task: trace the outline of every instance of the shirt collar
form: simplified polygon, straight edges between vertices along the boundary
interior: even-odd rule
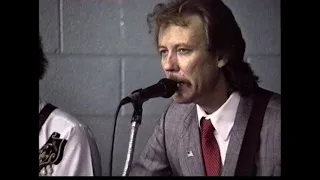
[[[225,141],[227,140],[232,127],[234,123],[238,105],[239,105],[240,100],[240,96],[238,92],[233,92],[229,97],[225,103],[217,110],[211,114],[207,114],[199,105],[196,105],[198,118],[198,124],[200,128],[200,121],[202,117],[205,117],[205,119],[210,119],[219,136],[221,136]]]

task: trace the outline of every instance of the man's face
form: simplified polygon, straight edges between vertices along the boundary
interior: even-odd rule
[[[198,103],[206,98],[208,94],[213,93],[215,85],[217,81],[219,68],[217,59],[208,53],[206,39],[203,23],[200,17],[195,15],[185,17],[185,19],[189,22],[188,26],[178,26],[173,24],[166,27],[160,28],[158,44],[159,51],[161,55],[161,64],[167,78],[176,80],[179,82],[177,91],[173,96],[174,101],[178,103],[192,103],[190,102]]]

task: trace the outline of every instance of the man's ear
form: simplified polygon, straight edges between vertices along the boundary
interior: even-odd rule
[[[218,59],[217,64],[218,68],[222,68],[223,67],[228,63],[228,59],[225,57],[218,57]]]

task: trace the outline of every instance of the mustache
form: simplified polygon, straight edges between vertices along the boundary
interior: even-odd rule
[[[187,83],[190,82],[186,79],[182,77],[174,75],[168,75],[168,77],[167,78],[175,81],[181,83]]]

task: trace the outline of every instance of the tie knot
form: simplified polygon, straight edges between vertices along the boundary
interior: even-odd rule
[[[200,129],[203,138],[207,139],[211,139],[211,138],[213,135],[215,129],[213,125],[212,124],[210,119],[207,120],[203,117],[201,120],[200,125],[201,123],[201,131]]]
[[[207,120],[203,117],[202,117],[200,122],[201,130],[201,131],[205,130],[203,131],[209,131],[207,130],[211,131],[214,131],[215,128],[214,127],[212,124],[210,119]]]

